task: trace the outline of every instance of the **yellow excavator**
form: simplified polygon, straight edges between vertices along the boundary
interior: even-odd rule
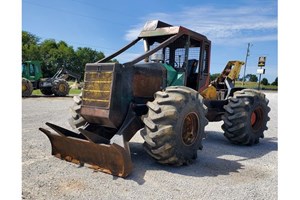
[[[235,81],[239,76],[241,68],[245,63],[242,61],[229,61],[222,72],[216,79],[211,81],[210,85],[203,91],[201,93],[205,100],[206,99],[214,100],[219,99],[226,99],[226,97],[224,97],[225,93],[226,93],[228,97],[232,88],[233,90],[235,83]]]

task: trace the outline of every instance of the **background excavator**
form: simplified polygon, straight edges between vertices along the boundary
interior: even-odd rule
[[[132,164],[129,145],[130,139],[138,132],[144,139],[144,149],[153,159],[162,164],[179,166],[192,163],[197,157],[197,151],[202,148],[202,140],[205,136],[205,127],[209,121],[223,121],[224,136],[232,143],[242,145],[252,145],[258,143],[260,138],[264,138],[264,132],[267,128],[268,114],[270,110],[267,99],[264,94],[256,90],[239,88],[235,88],[233,84],[244,62],[238,61],[230,61],[222,73],[216,80],[210,81],[210,63],[211,41],[205,36],[181,26],[173,26],[163,22],[157,20],[146,23],[139,36],[132,42],[113,54],[95,63],[88,63],[85,67],[84,86],[81,95],[75,96],[70,123],[74,130],[69,130],[51,123],[46,123],[54,132],[41,127],[40,130],[49,138],[52,148],[52,154],[57,157],[81,165],[87,163],[95,169],[117,176],[126,177],[132,172]],[[137,44],[141,41],[144,45],[144,52],[138,57],[123,64],[109,62],[113,59]]]

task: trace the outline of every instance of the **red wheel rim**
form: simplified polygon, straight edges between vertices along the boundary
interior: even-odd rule
[[[256,120],[257,116],[256,118],[256,113],[254,112],[252,112],[251,117],[251,126],[253,126],[255,124]]]
[[[258,107],[256,108],[255,108],[253,112],[252,111],[250,119],[251,125],[251,126],[255,131],[259,130],[262,126],[263,122],[263,111],[262,107]]]

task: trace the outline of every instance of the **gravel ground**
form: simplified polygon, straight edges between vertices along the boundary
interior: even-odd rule
[[[198,158],[194,164],[188,166],[178,167],[163,166],[158,164],[147,155],[142,146],[143,140],[137,133],[130,142],[131,153],[134,166],[132,174],[125,179],[116,177],[100,172],[95,172],[87,167],[79,167],[74,164],[59,160],[51,155],[51,146],[47,137],[38,130],[39,127],[46,127],[44,122],[50,122],[71,129],[67,122],[70,115],[69,108],[73,103],[72,98],[36,97],[22,99],[22,199],[29,199],[146,199],[237,199],[265,199],[269,200],[278,198],[277,155],[278,146],[277,139],[277,107],[278,92],[267,92],[267,97],[270,101],[271,111],[269,115],[271,119],[268,124],[269,129],[265,133],[265,138],[257,145],[250,147],[236,146],[229,143],[223,135],[221,127],[222,122],[209,123],[205,130],[208,136],[203,142],[204,149],[198,152]]]

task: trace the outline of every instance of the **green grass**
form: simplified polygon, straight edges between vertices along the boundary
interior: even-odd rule
[[[70,89],[69,94],[70,95],[75,95],[80,94],[81,90],[79,89]],[[32,95],[43,95],[39,89],[37,90],[33,90]]]
[[[81,90],[79,89],[70,89],[69,94],[70,95],[77,95],[81,93]],[[39,89],[35,90],[33,90],[32,95],[43,95]],[[75,81],[68,81],[69,86],[71,86],[74,82]]]
[[[258,88],[258,83],[256,82],[244,82],[244,84],[243,86],[242,81],[236,81],[235,86],[236,87],[243,87],[247,88],[256,89]],[[265,90],[278,90],[278,86],[268,85],[264,85],[260,84],[260,89]]]

